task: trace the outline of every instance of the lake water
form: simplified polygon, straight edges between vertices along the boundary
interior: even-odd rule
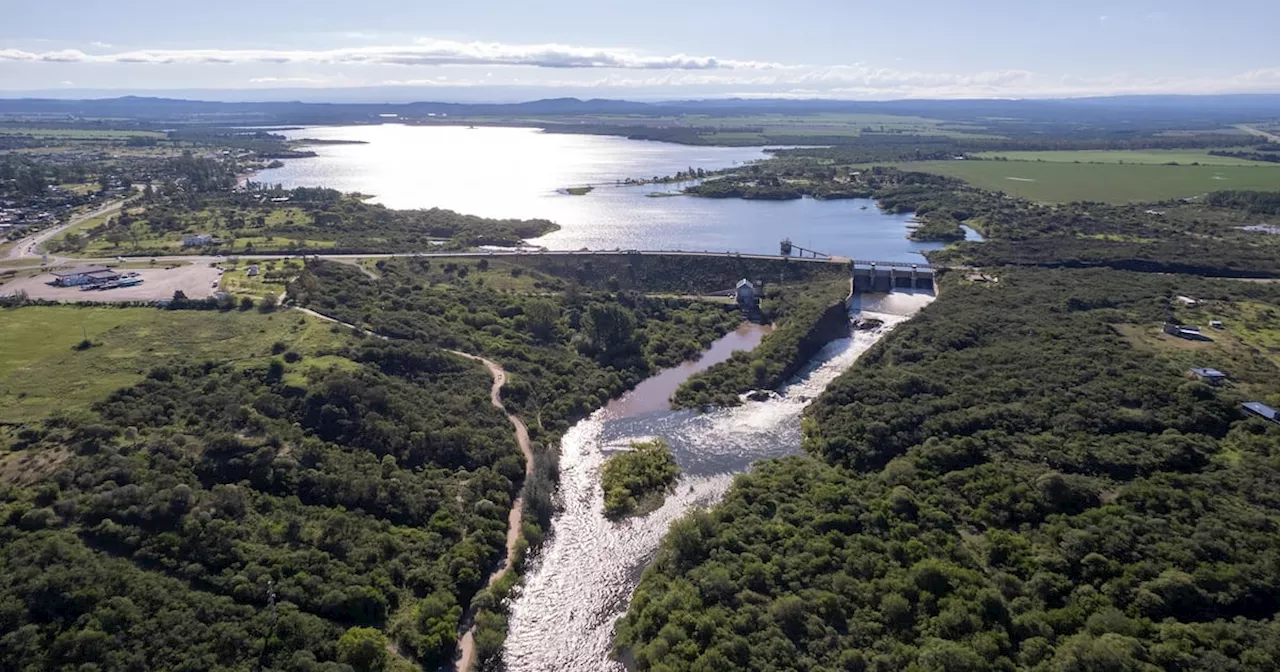
[[[320,186],[375,195],[375,201],[394,208],[444,208],[479,216],[503,218],[546,218],[561,225],[561,230],[529,242],[552,249],[667,249],[729,251],[778,254],[780,240],[789,236],[795,244],[833,255],[892,261],[919,261],[919,253],[941,245],[906,240],[908,215],[884,214],[869,200],[746,201],[738,199],[708,199],[685,196],[650,197],[651,192],[677,192],[679,185],[612,186],[619,180],[670,175],[689,168],[721,169],[768,157],[762,148],[697,147],[608,136],[556,134],[525,128],[385,125],[314,127],[280,132],[289,137],[363,141],[367,144],[312,146],[319,157],[286,161],[283,168],[260,171],[254,181],[289,186]],[[565,187],[598,184],[595,190],[580,197],[559,192]]]
[[[560,493],[563,507],[553,519],[551,535],[534,558],[523,586],[516,588],[504,654],[505,667],[512,672],[623,672],[624,666],[611,658],[615,622],[625,611],[644,567],[650,562],[671,523],[694,507],[715,504],[729,487],[734,475],[748,470],[756,460],[800,452],[800,420],[805,407],[876,342],[932,300],[931,294],[901,294],[856,296],[853,312],[883,321],[882,327],[832,342],[797,377],[782,388],[777,398],[704,413],[655,409],[642,405],[611,405],[573,426],[562,439]],[[603,494],[598,476],[608,454],[626,448],[631,441],[662,436],[671,446],[682,472],[676,488],[660,508],[644,516],[613,522],[603,517]]]

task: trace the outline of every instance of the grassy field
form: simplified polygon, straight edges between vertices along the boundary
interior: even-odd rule
[[[1176,163],[1182,165],[1196,164],[1214,166],[1264,166],[1280,168],[1278,164],[1228,157],[1210,155],[1207,151],[1185,150],[1066,150],[1064,151],[1033,151],[987,152],[976,154],[979,158],[1005,158],[1011,161],[1037,161],[1067,163],[1150,164],[1161,164]]]
[[[117,243],[109,242],[105,236],[97,236],[87,242],[83,250],[76,252],[79,256],[98,257],[126,254],[139,250],[150,250],[160,253],[197,253],[194,248],[184,248],[183,239],[188,235],[206,233],[223,239],[224,243],[218,251],[225,254],[249,251],[265,252],[286,249],[297,249],[300,238],[256,235],[271,227],[295,224],[308,227],[313,224],[312,217],[300,208],[279,208],[262,211],[262,225],[258,225],[255,212],[247,216],[243,227],[231,232],[224,227],[226,213],[209,209],[183,213],[183,230],[159,233],[153,232],[144,218],[130,224],[130,233]],[[335,241],[301,239],[302,247],[310,249],[326,249],[335,247]],[[132,216],[141,217],[146,211],[140,208],[131,209]],[[91,225],[75,227],[86,232]],[[92,226],[99,224],[102,220],[95,220]]]
[[[1120,203],[1193,197],[1217,190],[1280,190],[1280,168],[1268,166],[1176,166],[1129,164],[1083,164],[1050,162],[980,161],[934,161],[897,164],[904,169],[936,173],[962,179],[976,186],[1042,202],[1067,202],[1084,200]]]
[[[1174,316],[1183,323],[1199,327],[1212,341],[1190,341],[1164,334],[1158,323],[1139,325],[1118,325],[1115,330],[1137,348],[1149,351],[1170,361],[1183,370],[1205,367],[1216,368],[1226,373],[1230,381],[1228,389],[1242,398],[1261,398],[1280,403],[1280,397],[1268,396],[1268,391],[1274,390],[1274,382],[1280,363],[1280,307],[1255,301],[1236,301],[1210,300],[1191,308],[1179,305]],[[1224,328],[1218,329],[1208,327],[1210,320],[1221,320]]]
[[[165,311],[147,308],[24,307],[0,311],[0,423],[22,422],[40,418],[55,410],[72,411],[83,409],[114,390],[141,380],[151,368],[171,361],[208,359],[216,361],[251,360],[270,356],[273,343],[282,342],[306,356],[340,345],[346,337],[332,332],[330,324],[295,313]],[[86,350],[75,349],[86,334],[94,346]]]
[[[285,280],[268,280],[263,276],[266,271],[278,268],[280,264],[285,263],[290,268],[296,268],[300,271],[300,263],[271,261],[257,263],[245,261],[241,261],[234,267],[221,274],[220,289],[238,297],[245,296],[258,300],[268,293],[277,296],[284,292],[287,284]],[[254,276],[247,275],[249,266],[257,266],[259,270],[258,274]]]
[[[166,137],[165,133],[154,131],[93,129],[42,128],[26,126],[0,126],[0,135],[24,135],[45,138],[56,138],[72,140],[89,140],[93,139],[116,140],[123,140],[137,137],[162,139]]]

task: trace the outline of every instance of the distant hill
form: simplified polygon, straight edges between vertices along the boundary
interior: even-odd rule
[[[645,102],[605,99],[556,98],[514,103],[408,102],[396,103],[271,101],[263,102],[232,102],[132,96],[84,99],[22,98],[0,99],[0,117],[123,118],[154,122],[254,123],[271,124],[344,123],[374,121],[391,114],[413,118],[434,115],[506,118],[561,116],[617,115],[658,116],[678,114],[702,114],[718,116],[777,113],[781,114],[854,113],[920,116],[953,121],[1010,118],[1036,122],[1122,123],[1130,119],[1209,124],[1258,122],[1280,118],[1280,94],[1247,95],[1168,95],[1103,97],[1068,99],[979,99],[868,101],[767,99],[719,99]]]

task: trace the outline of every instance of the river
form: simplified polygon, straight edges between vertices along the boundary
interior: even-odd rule
[[[254,180],[288,187],[321,186],[373,195],[376,202],[395,208],[443,208],[485,217],[550,219],[562,229],[529,242],[555,250],[596,249],[682,249],[778,254],[780,239],[790,237],[796,245],[835,255],[891,261],[920,261],[920,252],[940,248],[941,244],[906,241],[908,215],[883,213],[869,200],[833,200],[751,201],[683,196],[651,197],[652,192],[677,192],[679,185],[610,186],[622,179],[672,175],[687,168],[722,169],[768,157],[763,148],[700,147],[605,136],[546,133],[534,128],[381,125],[314,127],[279,132],[293,139],[358,140],[365,144],[325,144],[311,146],[317,157],[285,161],[284,167],[261,171]],[[566,187],[588,184],[602,185],[586,195],[560,193]]]
[[[715,504],[731,483],[734,475],[746,471],[756,460],[796,453],[800,450],[800,420],[804,407],[872,345],[934,298],[928,294],[856,297],[855,312],[884,321],[883,327],[830,343],[800,375],[783,387],[777,399],[704,413],[655,409],[640,403],[628,404],[626,397],[573,426],[561,440],[561,493],[563,508],[553,519],[553,532],[535,559],[513,603],[504,658],[510,672],[541,671],[595,672],[625,669],[610,657],[615,620],[624,612],[642,571],[654,555],[671,522],[694,507]],[[683,472],[675,491],[659,509],[647,515],[614,523],[604,518],[599,472],[607,455],[634,440],[658,436],[668,440]],[[632,393],[650,399],[656,394],[641,387]],[[671,379],[663,379],[664,389],[673,389]]]

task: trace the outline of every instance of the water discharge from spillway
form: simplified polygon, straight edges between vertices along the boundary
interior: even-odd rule
[[[694,507],[715,504],[728,488],[734,475],[747,471],[756,460],[797,453],[800,449],[800,418],[806,405],[878,340],[934,298],[928,295],[895,294],[854,298],[854,314],[883,321],[883,326],[830,343],[798,377],[782,388],[777,398],[704,414],[661,410],[622,416],[602,410],[572,427],[562,441],[560,490],[563,509],[554,517],[552,534],[532,564],[524,584],[514,600],[504,658],[510,672],[595,672],[626,669],[611,657],[615,622],[624,612],[644,567],[650,562],[671,523]],[[630,441],[657,436],[668,440],[682,469],[681,480],[661,508],[645,516],[612,522],[603,517],[603,495],[598,478],[602,462],[613,451],[627,446]]]

